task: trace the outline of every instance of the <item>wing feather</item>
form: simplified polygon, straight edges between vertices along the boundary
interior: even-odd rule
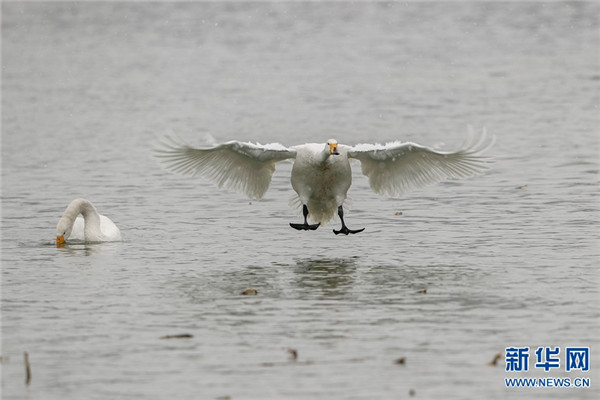
[[[154,151],[155,156],[161,160],[168,170],[177,173],[194,176],[201,176],[217,184],[219,188],[224,187],[244,194],[251,198],[261,199],[269,187],[276,162],[295,157],[297,151],[278,144],[261,145],[236,141],[232,141],[209,148],[192,148],[179,139],[172,137],[166,137]]]
[[[448,179],[462,179],[480,174],[489,169],[489,165],[494,160],[481,154],[491,147],[495,140],[493,136],[488,140],[484,132],[476,143],[472,143],[470,139],[465,142],[461,149],[453,152],[442,152],[410,142],[403,143],[397,142],[381,145],[364,144],[355,146],[348,150],[348,157],[360,160],[363,174],[368,177],[371,188],[377,193],[394,197],[407,193],[415,189],[420,188]]]

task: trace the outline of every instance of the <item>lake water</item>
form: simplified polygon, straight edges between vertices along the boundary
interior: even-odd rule
[[[519,3],[434,2],[383,3],[24,3],[2,2],[2,399],[332,399],[599,398],[599,208],[600,6],[595,2]],[[336,138],[343,144],[405,140],[449,149],[462,143],[469,126],[496,135],[493,170],[471,180],[444,182],[393,200],[372,193],[357,163],[346,220],[350,229],[367,228],[355,236],[334,236],[338,220],[313,232],[298,232],[288,226],[301,218],[289,207],[291,163],[279,165],[265,199],[254,202],[199,179],[171,175],[151,155],[157,138],[173,131],[193,145],[201,145],[208,133],[220,141],[233,139],[290,145]],[[68,203],[76,197],[86,197],[122,228],[123,243],[54,245],[55,226]],[[533,367],[536,347],[591,346],[591,371],[540,370]],[[505,377],[590,377],[591,389],[506,389]],[[530,372],[505,372],[504,350],[509,346],[531,347]],[[32,378],[26,386],[23,352],[29,353]],[[487,365],[498,352],[503,356],[495,367]],[[239,294],[250,287],[258,290],[257,296]],[[177,334],[193,335],[189,338],[160,339]],[[296,361],[287,349],[297,350]]]

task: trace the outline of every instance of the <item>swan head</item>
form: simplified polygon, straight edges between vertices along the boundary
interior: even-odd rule
[[[329,154],[332,155],[339,155],[339,153],[337,149],[338,144],[336,140],[334,139],[329,139],[327,142],[327,146],[329,149]]]
[[[73,227],[73,223],[68,220],[68,219],[64,217],[60,219],[56,229],[56,244],[64,244],[66,240],[71,234]]]

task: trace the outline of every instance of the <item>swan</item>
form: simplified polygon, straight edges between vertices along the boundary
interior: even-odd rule
[[[291,227],[298,230],[314,230],[335,216],[336,210],[341,222],[341,229],[332,231],[336,234],[353,234],[361,232],[365,229],[349,230],[344,220],[343,204],[352,180],[350,160],[360,161],[363,174],[368,178],[371,189],[377,194],[395,197],[416,189],[448,179],[463,179],[483,173],[493,161],[481,154],[493,145],[495,136],[488,140],[485,133],[475,143],[470,136],[460,149],[452,152],[437,151],[432,148],[409,142],[395,142],[384,144],[360,144],[353,146],[340,144],[333,138],[324,143],[309,143],[288,147],[275,143],[263,145],[237,141],[232,141],[206,148],[193,148],[178,138],[166,136],[154,150],[154,155],[159,158],[168,170],[186,175],[199,175],[212,181],[220,187],[228,188],[244,194],[250,198],[262,199],[269,186],[277,162],[292,159],[291,184],[299,199],[304,219],[303,223],[290,223]]]
[[[122,240],[119,228],[107,217],[99,214],[93,204],[87,199],[79,198],[72,201],[67,207],[58,223],[56,230],[56,243],[60,245],[65,243],[68,238],[90,242],[117,241]],[[82,214],[83,218],[78,215]]]

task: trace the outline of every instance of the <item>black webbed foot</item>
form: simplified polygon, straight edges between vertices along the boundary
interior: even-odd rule
[[[333,232],[337,235],[341,233],[346,235],[351,234],[355,234],[364,231],[365,228],[354,230],[349,229],[345,224],[343,217],[343,207],[340,205],[338,208],[338,215],[340,218],[342,225],[341,229],[339,230],[335,230],[334,228]]]
[[[355,234],[361,232],[365,230],[365,228],[360,229],[356,230],[352,230],[347,228],[346,226],[341,226],[343,227],[339,230],[335,230],[334,228],[333,232],[337,235],[341,233],[346,235],[351,234]]]
[[[300,224],[296,223],[290,223],[290,226],[295,229],[300,230],[316,230],[320,225],[320,223],[314,224],[308,224],[307,220],[308,212],[309,214],[308,209],[306,205],[303,205],[303,209],[304,223]]]
[[[293,228],[299,230],[316,230],[320,225],[320,223],[314,224],[312,224],[312,225],[305,222],[306,223],[290,223],[289,225]]]

